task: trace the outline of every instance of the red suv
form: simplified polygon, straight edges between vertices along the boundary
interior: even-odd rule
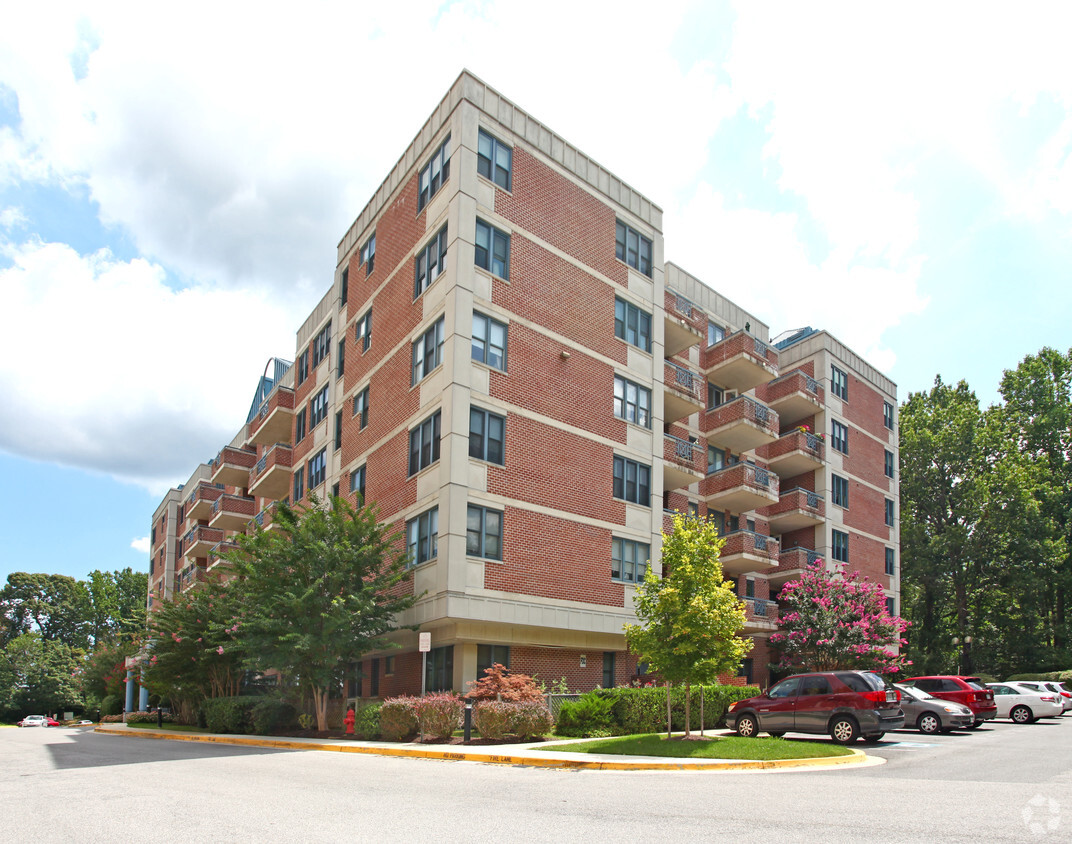
[[[754,737],[760,730],[777,737],[789,732],[828,734],[836,741],[843,744],[854,742],[861,734],[866,741],[878,741],[887,731],[903,728],[905,718],[899,705],[900,693],[874,672],[846,670],[797,675],[786,678],[772,687],[763,695],[735,702],[728,708],[727,725],[743,737]]]
[[[996,716],[997,708],[992,691],[980,677],[949,675],[936,675],[905,679],[902,684],[921,689],[934,697],[960,703],[970,708],[976,719],[969,729],[976,729],[986,720],[993,720]]]

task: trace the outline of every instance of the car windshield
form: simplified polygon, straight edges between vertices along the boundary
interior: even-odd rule
[[[912,699],[919,700],[926,700],[933,699],[932,696],[920,689],[903,685],[895,684],[895,688],[901,691],[902,695],[906,696]]]
[[[964,678],[964,680],[971,689],[987,691],[987,686],[981,678]]]

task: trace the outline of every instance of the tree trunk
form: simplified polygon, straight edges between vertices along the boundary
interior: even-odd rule
[[[329,695],[329,689],[313,685],[312,691],[318,731],[328,731],[327,714]]]

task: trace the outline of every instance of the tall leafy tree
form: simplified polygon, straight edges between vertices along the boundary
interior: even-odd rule
[[[0,679],[6,680],[0,688],[0,709],[23,714],[54,713],[81,706],[82,702],[78,680],[79,661],[68,645],[58,638],[48,639],[36,632],[22,634],[8,641],[0,654]]]
[[[881,586],[862,577],[858,572],[846,573],[844,564],[839,564],[831,572],[821,559],[808,566],[798,579],[787,584],[780,594],[780,630],[769,638],[781,653],[780,669],[802,671],[825,671],[849,669],[870,670],[889,675],[902,670],[906,659],[899,651],[906,624],[901,618],[890,615],[886,609],[885,594]]]
[[[310,506],[298,508],[279,503],[271,530],[238,537],[239,548],[226,555],[237,578],[229,587],[237,592],[242,608],[239,631],[249,666],[262,671],[274,670],[304,683],[311,690],[320,731],[327,729],[328,698],[340,689],[348,666],[372,650],[392,646],[387,634],[396,629],[396,615],[412,606],[416,599],[406,582],[411,578],[401,537],[378,523],[375,506],[354,507],[340,497],[323,506],[313,497]]]
[[[66,575],[18,572],[9,575],[5,586],[0,591],[0,621],[3,625],[2,637],[6,640],[31,632],[39,632],[43,639],[63,641],[70,648],[85,649],[89,643],[89,594],[84,583]]]
[[[115,637],[129,638],[139,634],[144,630],[146,618],[146,598],[148,586],[148,574],[141,572],[136,572],[129,568],[108,572],[95,570],[90,573],[86,586],[89,596],[89,612],[90,636],[94,644]]]
[[[689,705],[691,684],[713,682],[720,674],[735,673],[753,644],[739,635],[746,621],[744,604],[734,593],[732,584],[724,581],[719,555],[724,542],[711,522],[676,514],[672,532],[663,535],[663,576],[655,576],[650,566],[635,596],[636,613],[641,624],[624,626],[628,647],[670,683],[684,683],[686,688],[686,736],[691,734]],[[671,728],[668,712],[668,736]]]

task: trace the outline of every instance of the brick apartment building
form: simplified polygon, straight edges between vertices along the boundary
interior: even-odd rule
[[[659,207],[469,73],[463,72],[339,243],[335,282],[298,331],[294,361],[273,361],[262,377],[247,422],[213,460],[199,466],[184,486],[169,491],[153,515],[150,588],[166,596],[196,586],[237,532],[271,524],[273,501],[336,494],[375,501],[383,518],[403,530],[413,561],[413,589],[425,596],[400,620],[431,634],[425,685],[461,690],[493,661],[579,690],[630,682],[639,668],[624,644],[623,624],[635,620],[632,598],[648,557],[659,572],[661,536],[676,509],[716,520],[727,539],[721,563],[745,600],[755,648],[742,673],[754,682],[767,683],[767,636],[778,627],[777,590],[815,556],[847,562],[885,586],[892,608],[898,605],[896,386],[828,333],[804,328],[771,343],[767,325],[674,264],[666,263]],[[417,632],[403,631],[394,650],[372,655],[354,670],[349,695],[373,697],[421,690]]]

